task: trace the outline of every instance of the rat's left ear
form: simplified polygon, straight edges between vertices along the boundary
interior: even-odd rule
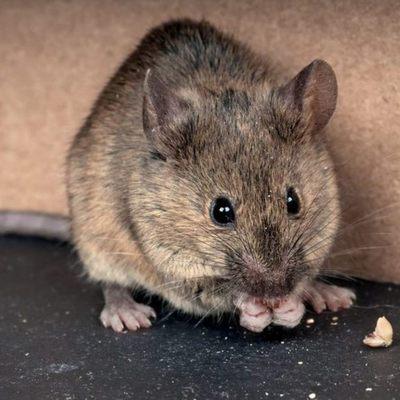
[[[337,83],[334,71],[328,63],[322,60],[315,60],[297,74],[291,81],[278,89],[278,96],[282,98],[286,106],[301,113],[301,119],[305,125],[306,129],[315,132],[322,130],[328,123],[335,110],[337,97]]]

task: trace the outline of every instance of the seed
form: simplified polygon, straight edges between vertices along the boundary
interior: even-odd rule
[[[392,344],[393,338],[393,329],[391,323],[384,317],[379,317],[374,332],[366,336],[363,341],[364,344],[370,347],[388,347]]]

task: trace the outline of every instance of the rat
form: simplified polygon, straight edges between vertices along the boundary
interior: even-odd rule
[[[177,309],[198,316],[219,315],[225,313],[238,314],[240,325],[251,331],[260,332],[271,324],[292,328],[301,322],[307,302],[319,313],[326,309],[334,311],[351,306],[356,296],[352,290],[325,283],[319,279],[324,273],[324,266],[338,231],[340,216],[339,196],[334,167],[327,148],[325,129],[336,108],[337,84],[334,72],[327,62],[316,59],[292,78],[283,82],[270,64],[243,44],[204,21],[198,22],[184,19],[167,22],[152,29],[117,71],[100,95],[87,119],[71,146],[67,163],[67,182],[72,240],[82,261],[87,278],[102,285],[105,303],[100,315],[101,323],[117,332],[150,327],[155,314],[152,307],[136,302],[131,292],[139,289],[161,297]]]

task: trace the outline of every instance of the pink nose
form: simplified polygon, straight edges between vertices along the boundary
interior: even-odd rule
[[[284,297],[290,294],[293,284],[287,280],[287,275],[283,267],[277,266],[268,266],[263,263],[258,261],[248,254],[244,254],[242,259],[243,261],[243,274],[245,290],[248,294],[257,297],[268,299],[273,299],[276,304],[280,303]]]

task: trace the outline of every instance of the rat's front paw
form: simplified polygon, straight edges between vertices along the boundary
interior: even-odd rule
[[[355,294],[352,290],[334,285],[329,285],[321,282],[315,281],[306,286],[304,290],[303,297],[307,302],[311,304],[316,312],[320,313],[326,309],[337,312],[340,309],[352,307],[351,306],[356,298]]]
[[[239,321],[241,326],[253,332],[262,332],[272,321],[272,313],[268,306],[259,299],[255,297],[251,296],[244,297],[234,304],[239,308],[240,314]]]
[[[302,299],[297,296],[290,296],[278,302],[278,306],[273,309],[273,318],[272,322],[276,325],[285,326],[283,327],[293,328],[299,324],[305,312],[305,307],[303,303]]]
[[[116,332],[123,332],[125,329],[135,331],[141,328],[147,328],[151,326],[150,318],[155,318],[156,316],[155,312],[151,307],[135,302],[129,292],[125,289],[112,287],[104,290],[105,300],[105,305],[100,315],[100,320],[105,328],[111,327]]]

